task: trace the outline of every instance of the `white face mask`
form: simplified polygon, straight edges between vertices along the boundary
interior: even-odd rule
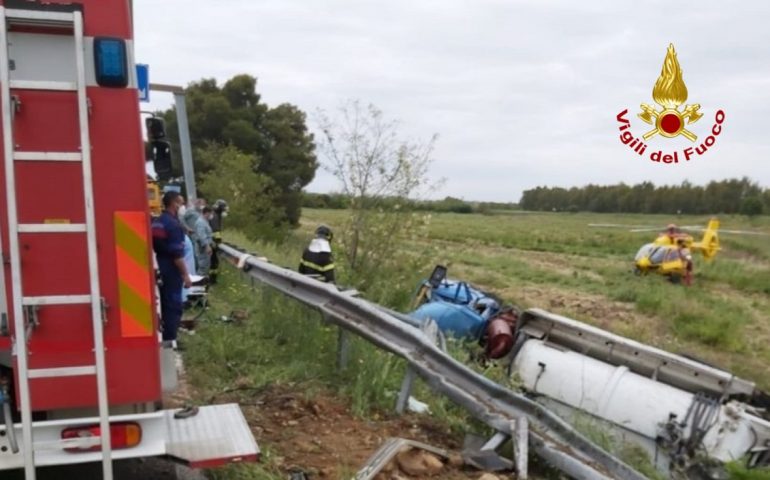
[[[227,217],[228,216],[228,212],[227,211],[223,211],[225,212],[222,212],[221,216],[223,217]]]
[[[183,218],[186,212],[186,207],[185,205],[181,205],[178,210],[177,215],[179,218]]]

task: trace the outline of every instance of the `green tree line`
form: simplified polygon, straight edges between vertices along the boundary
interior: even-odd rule
[[[497,202],[480,202],[468,201],[454,197],[448,196],[440,200],[415,200],[393,197],[380,200],[382,208],[391,209],[399,208],[414,211],[456,213],[464,214],[479,213],[483,214],[501,210],[518,210],[518,205],[513,203]],[[340,193],[316,193],[306,192],[303,197],[302,207],[324,209],[349,209],[351,201],[350,196]]]
[[[651,182],[644,182],[631,186],[624,184],[602,186],[590,184],[582,187],[563,188],[543,186],[524,191],[520,201],[520,208],[527,210],[550,211],[585,211],[607,213],[719,214],[733,214],[758,215],[764,213],[770,214],[770,189],[764,189],[748,178],[744,177],[740,179],[730,179],[710,182],[704,186],[694,185],[687,181],[677,185],[668,185],[656,186]]]

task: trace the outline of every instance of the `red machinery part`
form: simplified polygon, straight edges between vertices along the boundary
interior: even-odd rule
[[[504,357],[511,349],[514,342],[511,324],[504,316],[499,316],[492,319],[488,324],[486,331],[487,335],[486,352],[487,357],[494,359],[498,359]]]

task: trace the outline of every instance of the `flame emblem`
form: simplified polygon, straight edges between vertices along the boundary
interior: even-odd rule
[[[673,44],[670,44],[665,57],[661,73],[654,86],[652,96],[654,101],[663,108],[659,111],[649,104],[641,104],[641,112],[637,116],[647,123],[656,127],[642,136],[646,140],[657,134],[668,138],[672,138],[681,135],[694,142],[698,137],[685,128],[685,122],[692,125],[704,115],[698,112],[700,104],[685,105],[682,111],[678,108],[687,101],[688,93]]]

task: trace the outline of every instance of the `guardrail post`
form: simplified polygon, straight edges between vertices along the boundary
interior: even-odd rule
[[[416,375],[414,371],[411,367],[407,367],[407,368],[397,400],[395,409],[398,414],[402,414],[406,408],[408,404],[409,397],[411,396],[411,392],[414,380]]]
[[[402,414],[407,407],[416,373],[409,365],[408,365],[397,400],[395,409],[398,414]],[[423,333],[434,345],[438,343],[442,345],[442,350],[446,349],[443,344],[441,334],[436,322],[431,319],[427,319],[420,328]]]
[[[342,371],[346,369],[348,365],[349,360],[350,340],[348,331],[341,327],[338,327],[338,337],[337,360],[337,367],[338,371]]]
[[[523,416],[519,416],[512,424],[512,432],[513,454],[515,466],[515,478],[522,480],[527,480],[528,476],[528,422],[527,418]]]

